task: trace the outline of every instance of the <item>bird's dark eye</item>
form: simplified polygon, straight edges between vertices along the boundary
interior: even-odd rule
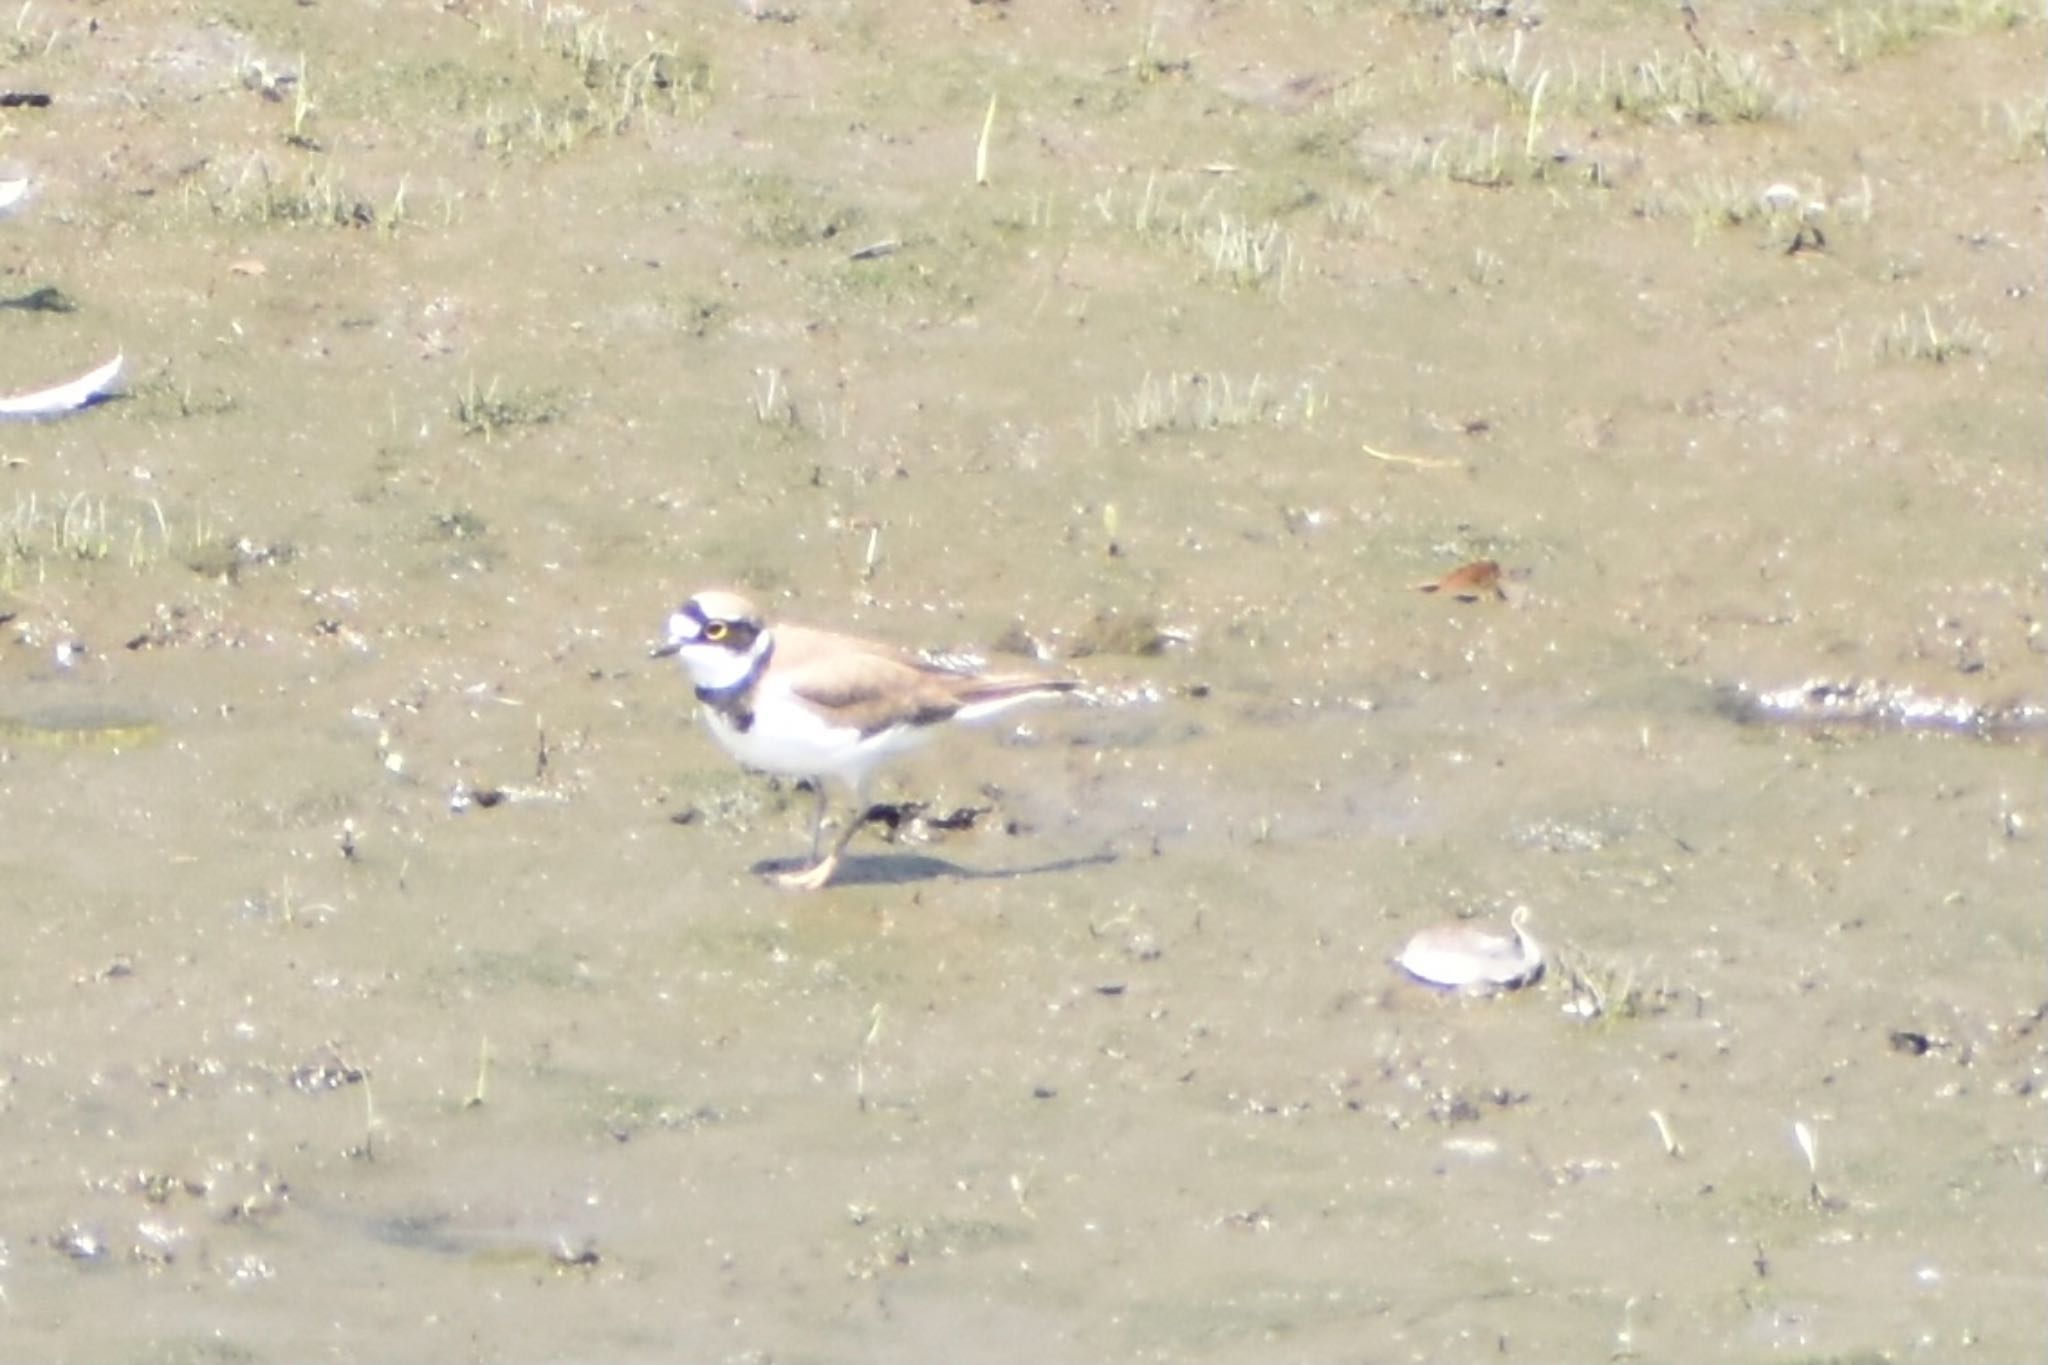
[[[727,623],[722,621],[714,621],[707,624],[703,633],[705,638],[712,642],[718,642],[724,640],[729,633],[729,627]]]

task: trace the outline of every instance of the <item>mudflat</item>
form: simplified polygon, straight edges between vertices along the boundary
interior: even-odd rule
[[[1982,0],[1856,6],[1368,3],[218,4],[30,5],[1,33],[0,172],[32,186],[0,231],[0,391],[34,390],[125,354],[126,396],[62,421],[0,429],[0,1336],[9,1358],[54,1362],[2019,1360],[2043,1340],[2043,711],[2044,156],[2039,7]],[[786,619],[1075,672],[1088,698],[938,744],[885,782],[887,826],[854,842],[841,886],[793,896],[760,873],[803,852],[809,795],[735,769],[700,729],[681,673],[646,656],[679,600],[730,584]],[[1389,965],[1430,924],[1504,925],[1521,905],[1553,958],[1541,983],[1488,998],[1434,993]]]

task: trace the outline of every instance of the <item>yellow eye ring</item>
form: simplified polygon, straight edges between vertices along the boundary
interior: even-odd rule
[[[705,639],[714,642],[722,641],[730,631],[727,623],[720,621],[714,621],[707,624],[703,632]]]

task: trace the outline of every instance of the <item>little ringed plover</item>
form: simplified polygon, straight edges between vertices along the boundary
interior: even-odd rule
[[[1025,672],[991,673],[926,659],[882,643],[794,625],[769,626],[751,603],[730,591],[705,591],[685,602],[668,620],[666,642],[654,651],[656,657],[677,656],[690,677],[712,734],[728,753],[748,768],[811,780],[817,795],[810,866],[777,878],[785,885],[810,891],[828,884],[865,813],[867,783],[879,768],[919,745],[944,724],[981,722],[1022,703],[1074,691],[1079,681]],[[820,857],[820,839],[828,808],[827,779],[850,789],[853,807],[831,850]]]

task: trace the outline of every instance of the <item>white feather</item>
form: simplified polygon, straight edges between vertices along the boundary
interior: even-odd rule
[[[929,738],[931,727],[894,726],[863,738],[855,727],[836,725],[778,683],[771,669],[755,695],[753,724],[742,733],[722,712],[704,707],[708,727],[724,749],[746,767],[787,776],[831,778],[859,793],[877,768],[921,746]]]

